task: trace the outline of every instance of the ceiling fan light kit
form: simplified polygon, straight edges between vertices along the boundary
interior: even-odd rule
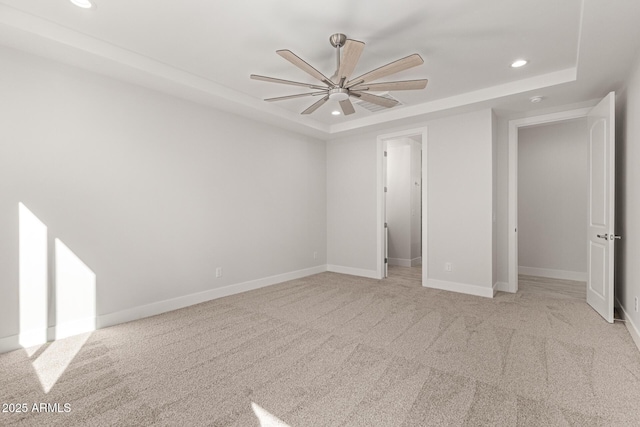
[[[349,39],[343,34],[339,33],[332,35],[329,39],[330,43],[336,50],[336,72],[329,78],[316,69],[289,50],[278,50],[276,53],[313,77],[323,84],[310,84],[275,78],[252,74],[250,78],[256,80],[288,85],[305,87],[315,91],[300,94],[264,99],[269,102],[312,96],[323,96],[300,114],[310,114],[330,100],[339,102],[342,111],[346,116],[356,112],[350,100],[351,96],[387,108],[392,108],[399,102],[369,92],[382,92],[394,90],[417,90],[424,89],[428,83],[428,79],[374,83],[369,83],[379,79],[425,63],[417,53],[387,64],[355,78],[350,78],[366,45],[362,42]]]

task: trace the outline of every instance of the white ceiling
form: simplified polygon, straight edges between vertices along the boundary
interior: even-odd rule
[[[273,0],[238,0],[231,2],[192,0],[97,0],[96,10],[82,10],[66,0],[0,0],[0,44],[31,52],[250,117],[325,138],[417,120],[446,111],[487,106],[505,115],[521,113],[531,110],[589,101],[617,88],[624,79],[640,46],[640,0],[398,0],[394,2],[365,0],[327,0],[320,2]],[[367,44],[353,75],[360,74],[415,52],[421,54],[426,64],[388,77],[384,81],[429,78],[427,90],[391,92],[404,105],[374,114],[358,106],[353,116],[331,116],[333,107],[331,100],[309,117],[298,114],[317,99],[308,98],[268,103],[261,98],[301,93],[307,89],[249,80],[251,73],[311,83],[314,79],[274,53],[278,48],[291,50],[328,76],[335,72],[335,53],[327,38],[338,31]],[[516,58],[528,58],[529,65],[514,70],[509,65]],[[531,104],[528,100],[533,94],[545,97],[541,104]]]

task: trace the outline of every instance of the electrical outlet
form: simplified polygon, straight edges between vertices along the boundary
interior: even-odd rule
[[[638,312],[639,310],[639,306],[638,297],[635,297],[635,312]]]
[[[215,272],[216,278],[218,278],[222,277],[223,274],[222,269],[221,267],[217,267]]]
[[[450,272],[452,271],[452,263],[450,262],[446,262],[445,265],[445,271]]]

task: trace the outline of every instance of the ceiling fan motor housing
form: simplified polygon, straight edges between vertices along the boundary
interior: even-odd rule
[[[345,100],[349,98],[349,93],[348,89],[340,88],[336,88],[329,90],[329,100],[341,101]]]

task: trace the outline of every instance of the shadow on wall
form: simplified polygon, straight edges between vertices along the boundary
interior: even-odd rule
[[[36,215],[23,204],[19,202],[19,344],[24,347],[40,380],[44,392],[48,393],[80,350],[96,326],[96,274],[74,254],[61,240],[56,238],[54,242],[54,253],[50,254],[48,248],[48,228]],[[49,265],[53,266],[52,287],[53,292],[49,293]],[[50,327],[49,307],[53,308],[53,316]],[[79,335],[71,340],[55,341],[75,335]],[[49,339],[54,340],[51,344],[45,345]]]

